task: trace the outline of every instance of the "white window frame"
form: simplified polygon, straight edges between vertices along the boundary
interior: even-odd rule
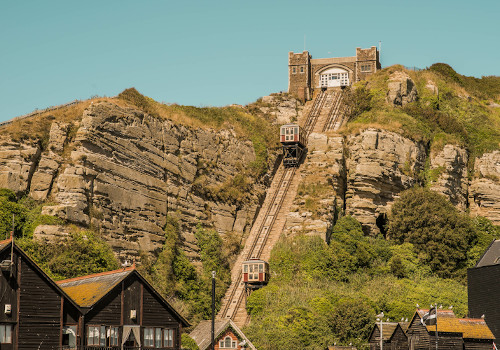
[[[225,338],[219,341],[219,348],[226,349],[237,349],[237,342],[232,339],[228,334]],[[229,346],[225,346],[228,345],[229,342]]]
[[[164,329],[164,334],[163,339],[164,343],[164,347],[174,347],[174,329]]]

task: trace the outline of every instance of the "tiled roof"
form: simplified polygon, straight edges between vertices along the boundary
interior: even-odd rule
[[[473,319],[469,318],[465,319],[460,319],[456,317],[452,310],[444,310],[438,309],[437,320],[437,326],[438,332],[457,333],[463,333],[463,338],[472,339],[496,339],[483,319]],[[435,325],[428,325],[426,327],[429,332],[433,332],[437,329]],[[417,312],[421,317],[430,310],[419,309]]]
[[[458,320],[461,326],[463,334],[463,338],[476,339],[496,339],[487,325],[484,319],[475,319],[467,318],[465,319],[460,319]]]
[[[483,255],[477,263],[475,267],[480,267],[493,265],[500,264],[500,239],[495,239],[491,244]]]
[[[8,245],[10,244],[11,240],[11,238],[8,239],[0,241],[0,251]]]
[[[200,322],[194,330],[189,334],[192,339],[196,342],[200,350],[205,350],[209,348],[211,341],[211,320],[205,320]],[[234,323],[231,319],[222,320],[218,319],[220,320],[215,320],[214,329],[214,337],[216,341],[219,336],[230,326],[235,332],[235,333],[246,341],[246,347],[250,349],[257,350],[254,346],[243,333]]]
[[[127,268],[90,275],[59,281],[57,283],[61,289],[81,307],[91,307],[109,292],[116,286],[135,269],[135,265]]]
[[[384,341],[388,341],[391,337],[399,324],[396,322],[382,322],[382,333],[383,339]],[[376,322],[377,333],[376,334],[377,339],[380,339],[380,322]]]

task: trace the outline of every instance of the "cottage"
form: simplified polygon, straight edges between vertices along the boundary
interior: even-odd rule
[[[380,327],[382,326],[382,332],[383,348],[388,349],[408,349],[408,339],[406,333],[405,334],[406,325],[405,323],[389,322],[382,322],[382,325],[378,321],[374,326],[370,334],[369,340],[370,348],[372,350],[380,350]]]
[[[16,244],[12,244],[12,239],[0,241],[0,262],[1,266],[0,283],[0,349],[9,350],[58,349],[63,343],[68,325],[77,321],[80,313],[78,305],[20,249]]]
[[[172,308],[136,270],[134,265],[127,268],[65,280],[57,282],[58,286],[77,303],[81,311],[78,321],[71,326],[73,331],[83,336],[79,343],[88,347],[95,346],[105,346],[111,349],[124,347],[131,348],[180,349],[182,328],[189,326],[188,322]]]
[[[222,320],[215,320],[214,337],[215,342],[214,347],[215,350],[231,349],[248,349],[257,350],[254,346],[231,319],[226,319]],[[210,320],[202,321],[198,324],[198,326],[189,334],[197,344],[200,350],[205,350],[210,349],[211,341],[211,328],[212,324]]]
[[[124,349],[180,349],[182,328],[189,326],[188,322],[171,307],[137,271],[134,266],[128,268],[55,282],[49,277],[10,239],[5,241],[0,241],[0,262],[1,269],[0,282],[0,350],[67,349],[103,350]]]
[[[456,317],[452,310],[437,310],[437,325],[425,325],[422,320],[423,316],[430,310],[418,309],[412,318],[406,333],[408,338],[409,346],[410,350],[419,349],[433,349],[436,345],[436,327],[437,329],[437,344],[439,349],[454,349],[458,350],[465,349],[492,349],[494,337],[483,319],[460,319]]]

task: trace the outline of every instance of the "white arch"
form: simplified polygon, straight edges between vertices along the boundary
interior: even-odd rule
[[[319,76],[318,83],[319,84],[318,88],[331,87],[337,87],[349,85],[350,79],[351,71],[342,67],[338,66],[330,66],[318,72]]]

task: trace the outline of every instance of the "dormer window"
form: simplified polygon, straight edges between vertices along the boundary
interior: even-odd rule
[[[230,349],[237,349],[237,342],[233,340],[230,336],[226,336],[224,339],[219,342],[219,348]]]

